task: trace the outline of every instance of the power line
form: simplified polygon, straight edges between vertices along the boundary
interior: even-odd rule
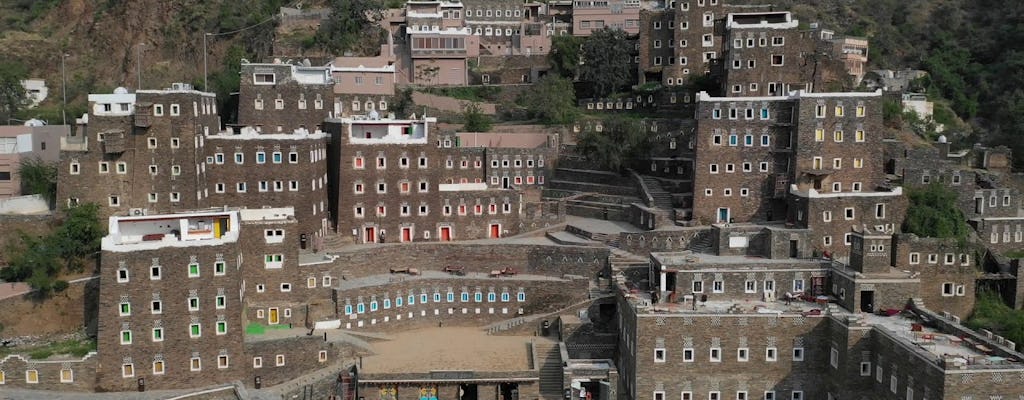
[[[277,18],[279,14],[275,14],[265,20],[250,26],[245,27],[231,31],[226,32],[212,33],[206,33],[206,35],[212,36],[216,36],[227,35],[251,29],[266,23]]]

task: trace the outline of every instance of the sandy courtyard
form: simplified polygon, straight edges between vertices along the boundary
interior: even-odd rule
[[[363,358],[363,373],[421,373],[444,370],[507,371],[523,371],[529,369],[530,343],[534,338],[529,336],[490,336],[479,328],[428,328],[392,334],[393,340],[374,342],[372,347],[377,354]]]

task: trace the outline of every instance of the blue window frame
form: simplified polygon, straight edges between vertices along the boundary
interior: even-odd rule
[[[409,294],[407,303],[411,306],[416,304],[416,296],[414,295],[410,295]],[[427,295],[424,295],[424,300],[426,296]]]
[[[400,296],[397,296],[395,300],[395,306],[398,307],[402,307],[403,305],[403,300],[404,298]]]
[[[506,302],[510,301],[510,297],[509,293],[505,292],[501,294],[501,300],[502,302]]]
[[[729,145],[732,146],[737,146],[738,144],[738,135],[737,135],[734,134],[729,136]]]
[[[461,302],[469,302],[469,293],[463,292],[462,291],[460,298]]]
[[[489,302],[495,302],[496,300],[496,294],[492,292],[493,293],[488,293],[487,300]]]
[[[353,312],[353,306],[351,305],[345,305],[344,310],[344,315],[351,315]]]
[[[753,135],[745,135],[744,140],[744,142],[745,146],[752,146],[753,144]]]
[[[446,301],[450,303],[455,301],[455,296],[453,292],[448,292],[446,296]]]
[[[477,292],[477,293],[474,294],[474,302],[482,302],[483,298],[482,293]]]
[[[378,309],[378,302],[376,301],[371,301],[370,306],[370,310],[371,312],[379,310]]]
[[[358,314],[362,314],[366,312],[364,303],[358,303],[357,306],[357,312]]]
[[[761,111],[761,119],[769,119],[769,110],[766,108],[762,108]]]
[[[257,152],[256,155],[256,160],[257,164],[264,164],[266,161],[266,156],[265,152]]]
[[[521,292],[517,293],[517,301],[520,302],[525,302],[526,300],[526,296],[525,292]]]
[[[386,309],[390,309],[391,307],[391,303],[390,299],[384,299],[383,302],[383,308]]]
[[[272,155],[273,159],[273,163],[278,164],[282,162],[283,161],[283,157],[281,152],[274,152]]]

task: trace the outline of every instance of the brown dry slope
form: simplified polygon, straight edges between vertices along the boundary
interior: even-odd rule
[[[0,338],[23,336],[49,336],[77,332],[88,324],[87,332],[92,332],[95,328],[97,279],[71,284],[67,290],[48,299],[39,300],[27,295],[0,300],[0,326],[4,326],[0,333]]]

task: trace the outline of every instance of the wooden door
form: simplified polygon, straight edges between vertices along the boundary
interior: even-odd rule
[[[280,323],[279,318],[278,308],[270,308],[268,314],[268,323],[271,325],[275,325]]]

